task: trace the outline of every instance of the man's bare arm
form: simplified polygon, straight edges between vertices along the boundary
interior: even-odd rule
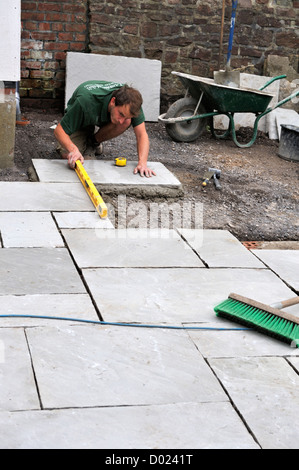
[[[147,164],[149,152],[150,145],[148,135],[146,130],[145,123],[142,123],[134,128],[134,132],[136,137],[138,157],[138,164],[134,171],[135,175],[139,172],[141,176],[151,177],[152,175],[156,175],[154,171],[148,168]]]

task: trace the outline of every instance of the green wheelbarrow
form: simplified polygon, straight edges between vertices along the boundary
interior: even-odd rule
[[[258,126],[260,119],[272,111],[299,95],[299,90],[282,100],[273,107],[269,107],[270,102],[275,95],[263,90],[275,81],[286,77],[286,75],[282,75],[274,77],[258,90],[253,90],[246,88],[236,88],[218,84],[212,79],[204,78],[177,72],[172,72],[172,74],[177,75],[185,87],[186,91],[185,97],[180,99],[171,105],[167,112],[159,116],[158,120],[164,123],[167,133],[174,141],[181,142],[192,142],[202,135],[209,124],[214,137],[220,139],[227,138],[231,133],[234,143],[239,147],[244,148],[252,146],[256,139],[258,130]],[[252,113],[256,116],[253,129],[253,136],[249,143],[241,143],[237,141],[234,119],[234,113]],[[213,121],[213,116],[226,115],[229,119],[229,127],[224,133],[220,135],[215,132]]]

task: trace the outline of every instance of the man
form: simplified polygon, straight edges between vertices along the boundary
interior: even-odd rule
[[[65,115],[54,131],[55,136],[60,145],[59,150],[62,157],[67,159],[70,167],[75,169],[75,162],[79,160],[84,163],[83,154],[87,147],[87,143],[90,139],[93,144],[102,147],[102,143],[120,135],[132,125],[136,138],[138,158],[138,164],[134,171],[142,176],[150,177],[156,173],[147,167],[149,148],[149,140],[145,125],[145,119],[142,107],[142,97],[138,90],[128,86],[113,82],[99,81],[89,81],[80,85],[75,91],[68,103]],[[95,127],[100,128],[95,132]]]

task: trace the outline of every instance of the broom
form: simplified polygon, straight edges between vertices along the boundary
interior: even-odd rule
[[[264,304],[233,293],[231,293],[228,298],[214,308],[216,315],[236,322],[266,334],[284,342],[290,344],[294,347],[299,347],[299,318],[298,318],[279,309],[299,303],[299,296],[269,306]]]

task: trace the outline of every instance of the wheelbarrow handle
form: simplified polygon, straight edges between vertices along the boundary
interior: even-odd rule
[[[276,105],[273,109],[273,110],[280,107],[281,106],[289,101],[298,97],[299,95],[299,90],[296,91],[284,99],[282,100],[278,103]]]
[[[285,78],[286,78],[286,75],[282,75],[274,77],[271,79],[264,85],[260,88],[259,87],[259,91],[262,91],[263,90],[275,81],[278,80]]]

